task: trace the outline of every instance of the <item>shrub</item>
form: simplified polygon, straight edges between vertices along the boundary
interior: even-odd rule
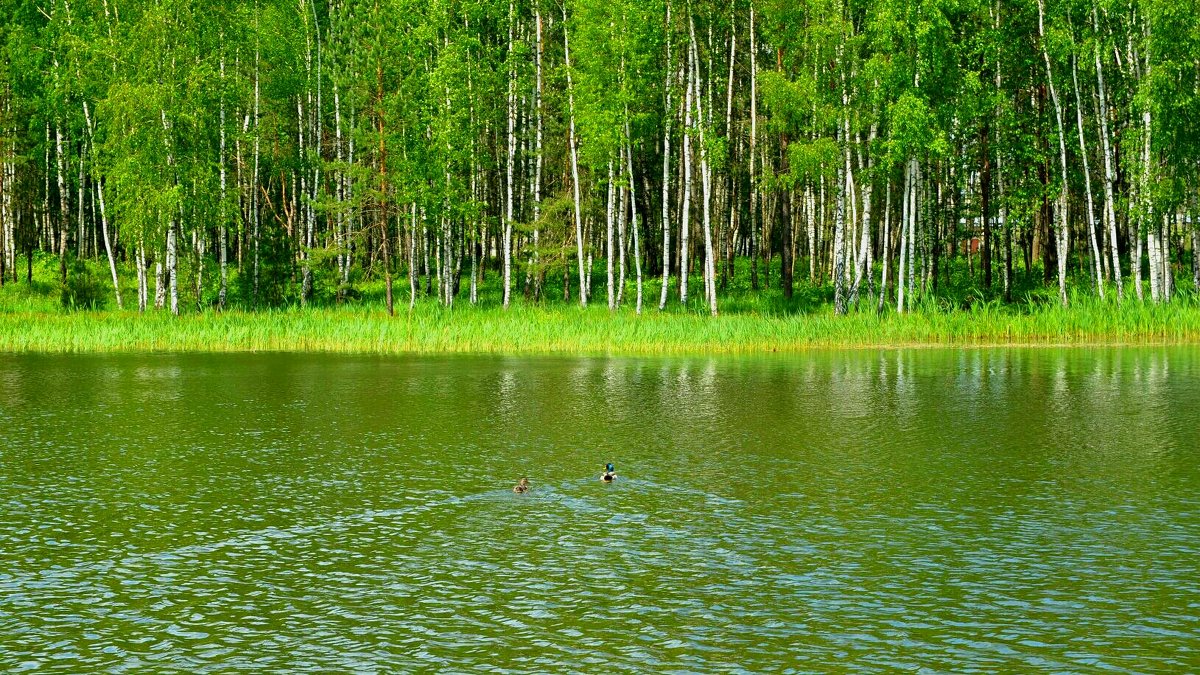
[[[107,291],[105,285],[96,276],[88,266],[81,261],[76,260],[70,265],[66,281],[62,286],[60,298],[63,308],[70,310],[92,310],[104,308],[107,300]]]

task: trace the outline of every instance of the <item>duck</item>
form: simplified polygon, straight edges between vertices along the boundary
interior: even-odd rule
[[[522,477],[518,482],[513,488],[513,492],[519,494],[523,494],[527,492],[532,488],[527,478]]]
[[[603,482],[607,482],[612,483],[616,475],[614,465],[611,463],[607,463],[605,469],[600,478]]]

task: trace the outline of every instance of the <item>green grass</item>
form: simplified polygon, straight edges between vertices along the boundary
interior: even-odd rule
[[[448,311],[426,303],[392,318],[378,310],[346,309],[287,309],[252,313],[241,311],[174,316],[161,312],[45,312],[21,311],[0,313],[0,352],[293,351],[360,353],[510,353],[657,354],[783,352],[810,348],[927,345],[1178,343],[1200,342],[1200,309],[1188,301],[1159,307],[1127,302],[1121,307],[1095,301],[1079,301],[1072,309],[1046,308],[1024,313],[987,306],[967,311],[920,311],[904,315],[863,313],[838,318],[827,312],[781,316],[730,314],[715,318],[691,313],[661,313],[653,309],[638,316],[629,310],[517,307],[510,309],[461,307]]]
[[[1169,304],[1103,301],[1088,294],[1075,294],[1068,309],[1058,306],[1050,292],[1026,292],[1022,302],[1006,305],[994,300],[928,299],[913,313],[854,311],[848,316],[833,316],[826,288],[802,286],[793,300],[784,301],[778,291],[752,294],[732,283],[719,317],[709,317],[698,301],[681,308],[675,300],[666,313],[656,310],[658,285],[648,282],[646,308],[640,316],[632,310],[632,283],[627,305],[611,313],[604,305],[602,280],[594,304],[586,310],[558,299],[537,305],[518,296],[510,310],[500,309],[497,288],[484,287],[479,307],[467,304],[464,293],[450,311],[423,297],[411,313],[407,311],[407,283],[397,283],[397,315],[391,318],[383,310],[380,285],[363,284],[363,298],[353,304],[247,311],[243,309],[196,311],[194,297],[187,305],[190,310],[177,318],[163,311],[69,311],[61,305],[56,266],[39,260],[34,285],[7,283],[0,291],[0,352],[98,352],[199,351],[206,352],[295,351],[351,353],[674,354],[791,352],[824,347],[860,348],[884,346],[1161,344],[1200,343],[1200,306],[1192,295],[1182,294]],[[125,291],[127,305],[136,299],[132,287]]]

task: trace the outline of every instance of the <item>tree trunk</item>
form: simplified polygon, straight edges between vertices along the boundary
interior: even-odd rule
[[[778,201],[781,230],[781,271],[780,282],[785,300],[791,300],[794,291],[793,276],[793,236],[795,225],[793,216],[792,201],[794,197],[794,187],[779,191]],[[788,138],[786,133],[782,133],[780,137],[779,156],[780,167],[779,174],[786,174],[791,170],[788,155]],[[777,66],[780,70],[781,52],[777,52]],[[771,256],[767,255],[769,264]]]
[[[507,141],[506,194],[503,251],[503,306],[506,310],[510,304],[511,288],[512,228],[514,214],[514,168],[516,148],[516,66],[513,51],[515,39],[515,6],[513,0],[509,1],[509,35],[508,50],[509,72],[507,121],[508,126]]]
[[[663,154],[662,207],[662,283],[658,310],[663,310],[667,301],[669,284],[670,248],[670,143],[674,113],[672,102],[672,81],[673,74],[671,26],[671,1],[666,2],[666,64],[664,80],[665,105],[664,110]]]
[[[534,55],[536,76],[534,93],[536,114],[535,149],[535,165],[533,193],[533,250],[532,259],[534,271],[534,300],[540,300],[544,275],[539,269],[540,261],[540,225],[542,196],[543,146],[543,87],[542,64],[543,53],[542,32],[542,22],[539,6],[535,2],[535,25],[536,35]]]
[[[619,307],[623,301],[626,275],[626,263],[625,259],[626,245],[626,221],[628,210],[629,191],[626,186],[619,186],[617,200],[618,207],[616,215],[618,271],[616,285],[617,293],[616,302]],[[622,178],[625,173],[623,145],[618,148],[618,173]]]
[[[301,168],[299,180],[299,188],[294,191],[297,201],[296,209],[302,221],[302,233],[300,237],[299,255],[302,275],[300,301],[302,306],[306,306],[312,289],[312,276],[309,261],[310,223],[307,206],[303,204],[300,195],[307,195],[307,173]],[[298,153],[302,163],[305,157],[305,121],[303,105],[301,97],[297,95],[296,100]]]
[[[385,142],[385,117],[382,109],[384,96],[382,62],[376,60],[376,93],[375,91],[377,141],[378,185],[379,192],[377,210],[377,226],[380,232],[384,262],[386,308],[389,316],[394,316],[394,306],[387,220],[387,199],[388,189],[387,166],[387,150]]]
[[[806,180],[803,196],[803,201],[806,224],[805,232],[807,240],[809,272],[809,284],[815,284],[817,277],[817,266],[818,252],[817,248],[818,238],[816,219],[817,213],[816,199],[811,185]]]
[[[883,236],[881,242],[883,259],[877,307],[877,313],[881,313],[885,305],[889,278],[889,264],[892,257],[891,234],[890,230],[892,206],[892,188],[889,174],[885,179],[885,200]]]
[[[224,94],[222,88],[219,117],[219,152],[220,202],[218,219],[219,277],[218,308],[224,311],[226,302],[227,288],[227,185],[226,156],[226,123]],[[223,88],[225,73],[225,63],[223,51],[220,60],[220,77]],[[222,33],[222,51],[223,49],[223,31]]]
[[[1092,3],[1092,14],[1095,42],[1094,53],[1098,87],[1099,115],[1099,122],[1105,168],[1105,218],[1107,222],[1112,260],[1113,275],[1117,286],[1118,300],[1123,300],[1123,285],[1118,243],[1116,218],[1114,204],[1115,181],[1114,166],[1115,162],[1109,136],[1107,96],[1103,76],[1103,69],[1101,55],[1101,44],[1096,3]]]
[[[414,200],[410,208],[410,230],[408,252],[408,257],[410,296],[409,310],[411,314],[415,307],[418,284],[417,275],[416,245],[417,235],[417,205]]]
[[[1045,66],[1048,86],[1055,111],[1058,136],[1062,186],[1057,210],[1058,230],[1056,236],[1056,245],[1059,293],[1062,306],[1067,306],[1066,280],[1067,258],[1069,254],[1069,228],[1067,208],[1069,203],[1069,189],[1065,137],[1062,109],[1053,80],[1051,64],[1045,45],[1044,36],[1044,0],[1038,0],[1039,16],[1039,40]]]
[[[1196,216],[1192,216],[1192,227],[1191,236],[1192,254],[1193,276],[1193,290],[1200,290],[1200,223],[1196,223]]]
[[[57,182],[60,212],[58,235],[58,248],[61,282],[65,285],[67,278],[66,254],[67,248],[67,226],[69,210],[68,197],[64,177],[64,166],[65,158],[63,150],[63,139],[61,123],[56,121],[55,132],[56,166]]]
[[[1076,103],[1077,130],[1082,162],[1086,197],[1088,233],[1098,294],[1102,300],[1105,296],[1101,252],[1097,241],[1095,211],[1091,180],[1090,167],[1084,132],[1082,113],[1082,103],[1079,84],[1077,59],[1072,56],[1072,72]]]
[[[680,212],[680,259],[679,270],[680,302],[686,306],[690,273],[689,254],[690,222],[690,200],[692,189],[691,142],[693,131],[693,98],[695,89],[692,77],[692,60],[693,56],[689,40],[689,48],[685,59],[686,80],[684,122],[681,159],[683,172],[682,191],[682,204]]]
[[[573,188],[575,231],[577,246],[577,257],[579,269],[580,300],[581,306],[586,307],[588,302],[588,273],[584,267],[584,249],[579,171],[578,166],[578,146],[576,133],[575,112],[569,45],[569,31],[565,2],[563,6],[564,58],[567,75],[567,82],[569,109],[569,140]]]
[[[861,226],[861,239],[855,267],[855,277],[850,296],[850,305],[857,305],[861,282],[865,275],[869,285],[873,283],[873,263],[872,259],[873,245],[871,238],[871,232],[874,156],[868,154],[866,169],[866,177],[863,187],[863,216]],[[873,145],[877,134],[877,127],[873,124],[871,128],[868,140],[868,153]]]
[[[832,257],[832,279],[834,287],[834,310],[836,315],[844,315],[847,311],[846,286],[845,288],[846,266],[845,225],[846,217],[848,185],[850,181],[849,150],[847,141],[843,140],[843,144],[846,145],[845,162],[837,168],[838,187],[835,199],[834,227]]]
[[[179,311],[178,300],[178,278],[177,231],[179,227],[176,221],[172,219],[169,224],[166,240],[167,278],[167,283],[169,290],[169,306],[171,314],[178,315]]]
[[[750,113],[749,168],[750,193],[749,216],[751,271],[751,285],[753,290],[758,291],[758,269],[759,247],[757,234],[759,190],[757,176],[757,68],[756,60],[757,50],[754,0],[750,0],[749,12],[750,56],[751,71],[750,90],[751,109]]]
[[[903,195],[899,260],[897,270],[897,312],[902,314],[905,310],[906,282],[907,282],[906,269],[909,264],[909,238],[913,183],[912,169],[914,161],[910,159],[905,165],[905,179]]]
[[[614,283],[614,210],[615,189],[613,165],[610,157],[608,164],[607,196],[605,213],[606,217],[606,239],[607,303],[609,311],[616,310],[616,297]]]
[[[1003,251],[1004,255],[1004,264],[1003,289],[1005,302],[1012,302],[1011,290],[1013,273],[1012,246],[1012,228],[1009,222],[1007,206],[1004,196],[1005,192],[1002,158],[998,155],[996,168],[997,180],[997,191],[1000,201],[1000,221],[1004,235]]]
[[[835,209],[832,270],[834,287],[834,310],[836,315],[843,315],[847,313],[846,264],[846,242],[847,200],[852,179],[851,152],[849,132],[849,104],[844,72],[842,82],[842,101],[844,114],[842,127],[841,142],[844,157],[842,165],[837,172],[839,184],[836,198]]]
[[[630,138],[631,137],[628,112],[626,112],[626,149],[631,211],[630,213],[634,253],[633,252],[636,275],[636,313],[641,315],[643,300],[643,291],[642,268],[639,234],[638,211],[635,184],[632,149]]]
[[[254,76],[254,128],[253,159],[254,167],[251,182],[251,207],[253,214],[253,302],[257,308],[260,297],[260,222],[261,216],[259,206],[260,143],[260,58],[258,24],[258,15],[256,11],[255,18],[255,53]]]
[[[707,303],[713,316],[717,316],[717,307],[714,252],[711,231],[712,178],[707,151],[705,133],[705,122],[701,106],[699,66],[698,54],[693,21],[689,16],[689,27],[691,42],[693,78],[695,90],[696,122],[698,134],[703,203],[704,250],[705,250],[704,273]]]
[[[148,293],[147,264],[144,241],[139,241],[137,248],[136,260],[138,289],[138,298],[139,312],[144,314],[148,305]]]
[[[991,154],[989,146],[989,125],[986,121],[982,127],[980,137],[982,163],[980,177],[980,198],[983,239],[980,263],[983,271],[984,287],[990,291],[992,284],[991,244],[992,240],[991,199]],[[957,227],[957,218],[952,226]]]
[[[119,309],[124,309],[120,289],[112,240],[109,231],[107,217],[107,212],[102,181],[98,176],[95,180],[96,195],[99,202],[101,230],[112,281],[116,302]],[[83,107],[89,147],[90,145],[94,156],[94,127],[88,103],[84,101]],[[8,196],[5,192],[5,202],[4,206],[8,206]],[[7,217],[7,208],[3,212]],[[0,278],[4,277],[0,271]],[[5,182],[0,178],[0,183]]]
[[[921,181],[922,175],[919,160],[912,159],[912,183],[910,194],[911,203],[909,208],[908,233],[907,241],[908,245],[908,280],[907,308],[911,310],[915,297],[916,261],[916,243],[919,218],[919,197],[921,190]]]

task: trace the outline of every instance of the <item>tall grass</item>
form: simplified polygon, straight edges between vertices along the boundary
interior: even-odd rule
[[[252,313],[241,311],[173,316],[159,312],[0,312],[0,352],[289,351],[368,353],[420,353],[443,352],[498,353],[660,354],[795,351],[816,347],[1020,344],[1119,344],[1200,342],[1200,309],[1190,300],[1155,307],[1127,301],[1124,305],[1081,299],[1068,309],[1052,306],[1026,312],[985,305],[970,310],[945,312],[923,309],[907,314],[864,312],[838,318],[828,311],[792,315],[728,314],[714,318],[688,312],[648,311],[639,316],[627,309],[515,307],[509,310],[466,307],[448,310],[426,303],[392,318],[382,311],[355,309],[286,309]]]
[[[1167,305],[1142,304],[1128,297],[1122,304],[1083,293],[1073,294],[1069,308],[1059,306],[1051,293],[1027,292],[1019,303],[1007,304],[970,296],[928,298],[911,313],[865,309],[834,317],[825,287],[800,286],[796,298],[785,301],[779,292],[750,292],[744,278],[735,279],[723,300],[722,314],[713,319],[698,300],[683,308],[676,303],[663,313],[651,305],[639,316],[628,305],[610,313],[601,300],[586,309],[558,300],[535,305],[518,295],[511,309],[500,309],[498,288],[484,287],[478,307],[461,302],[447,310],[431,299],[420,299],[411,314],[402,300],[395,317],[388,316],[369,285],[360,302],[338,306],[198,312],[193,305],[179,318],[162,311],[67,311],[59,300],[54,267],[45,263],[46,281],[36,277],[32,287],[23,282],[0,287],[0,352],[293,351],[361,353],[508,353],[642,354],[793,352],[811,348],[940,345],[1043,345],[1200,343],[1200,305],[1194,295],[1182,294]]]

